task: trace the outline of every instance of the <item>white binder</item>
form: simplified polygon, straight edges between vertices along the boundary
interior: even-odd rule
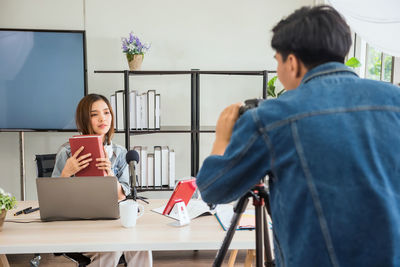
[[[156,91],[154,90],[148,90],[147,95],[147,111],[148,119],[148,129],[155,129],[155,103]]]
[[[169,150],[168,146],[162,146],[161,149],[161,175],[162,185],[165,186],[169,185]]]

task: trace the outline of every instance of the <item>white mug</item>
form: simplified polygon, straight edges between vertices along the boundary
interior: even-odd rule
[[[136,220],[143,215],[144,211],[144,209],[143,205],[138,204],[137,202],[131,199],[129,199],[119,203],[120,217],[121,222],[123,226],[127,228],[132,227],[136,225]]]

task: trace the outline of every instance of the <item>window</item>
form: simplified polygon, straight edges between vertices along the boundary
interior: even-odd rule
[[[365,77],[369,79],[379,80],[389,82],[393,82],[393,64],[394,60],[392,56],[383,53],[379,51],[373,47],[367,44],[366,52]]]

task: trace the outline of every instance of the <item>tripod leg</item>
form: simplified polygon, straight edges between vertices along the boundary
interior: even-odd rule
[[[255,233],[256,243],[256,266],[258,267],[262,267],[263,265],[264,260],[263,245],[264,240],[263,235],[264,230],[263,223],[264,215],[263,217],[264,206],[261,204],[257,204],[256,206],[255,204],[255,209],[256,229]]]
[[[225,256],[231,242],[241,216],[244,210],[245,210],[248,203],[248,196],[246,195],[239,199],[234,209],[234,214],[231,221],[231,224],[228,230],[220,249],[219,250],[214,261],[213,266],[214,267],[218,267],[222,265]]]
[[[266,265],[267,267],[271,267],[275,266],[275,264],[272,258],[272,252],[270,242],[268,225],[267,214],[267,209],[265,206],[263,214],[264,220],[264,248],[266,261]]]

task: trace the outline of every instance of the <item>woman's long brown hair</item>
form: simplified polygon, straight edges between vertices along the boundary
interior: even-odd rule
[[[110,128],[105,137],[105,144],[110,144],[113,137],[115,131],[114,126],[114,113],[110,103],[106,97],[102,95],[96,94],[90,94],[81,99],[78,105],[76,110],[75,119],[78,131],[84,135],[91,134],[95,134],[90,121],[91,115],[90,117],[91,110],[93,103],[97,101],[102,100],[106,103],[110,111],[112,118]]]

